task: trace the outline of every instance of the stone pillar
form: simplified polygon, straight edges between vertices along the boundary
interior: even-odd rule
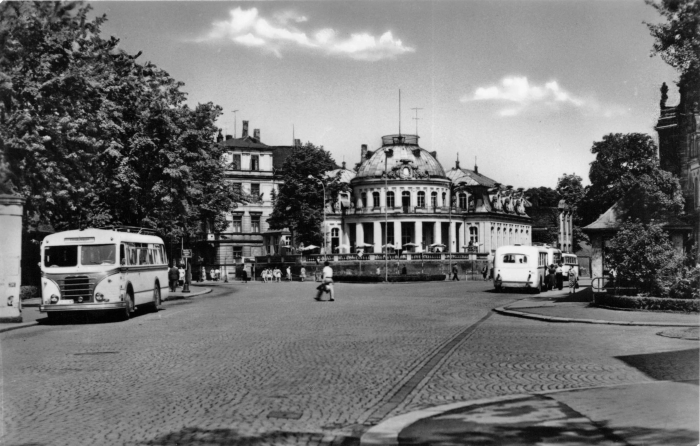
[[[456,239],[456,222],[452,221],[449,226],[449,245],[447,248],[449,253],[450,252],[459,252],[458,249]]]
[[[416,246],[416,252],[422,252],[423,250],[423,222],[421,221],[416,221],[415,224],[415,239],[414,243],[415,243],[420,246]]]
[[[400,220],[396,220],[393,222],[394,226],[394,241],[395,239],[394,246],[398,249],[403,249],[402,246],[402,241],[401,222]]]
[[[364,233],[363,224],[361,223],[356,223],[356,247],[364,243]]]
[[[349,246],[350,245],[349,232],[349,228],[347,223],[343,223],[342,225],[341,238],[341,244]],[[348,249],[344,248],[344,251]]]
[[[0,226],[2,230],[0,236],[0,322],[22,322],[20,293],[21,279],[21,251],[23,206],[26,199],[13,195],[0,195]]]
[[[443,243],[442,238],[442,234],[441,230],[442,226],[442,222],[438,220],[439,221],[435,221],[434,226],[434,243]]]
[[[599,277],[603,277],[604,262],[603,261],[603,237],[598,234],[591,234],[590,238],[591,244],[591,278]]]
[[[381,228],[381,221],[374,221],[373,225],[374,233],[374,253],[381,253],[382,251],[383,240]]]

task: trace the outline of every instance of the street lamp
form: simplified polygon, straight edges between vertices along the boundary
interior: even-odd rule
[[[453,242],[452,237],[452,225],[451,227],[452,219],[452,204],[455,193],[465,190],[466,182],[462,182],[458,184],[451,184],[450,188],[449,207],[449,215],[448,238],[448,245],[449,261],[448,272],[447,277],[449,278],[452,271],[452,258],[451,243]],[[459,252],[459,248],[457,247],[457,252]]]
[[[388,176],[387,172],[388,158],[393,156],[393,149],[387,148],[385,151],[385,169],[384,173],[385,183],[385,225],[384,232],[385,264],[385,282],[389,283],[388,282],[388,198]]]
[[[319,179],[312,176],[313,175],[308,175],[308,179],[314,180],[318,182],[322,185],[323,191],[323,222],[322,233],[323,241],[322,246],[323,244],[323,254],[325,255],[327,254],[326,239],[326,224],[325,201],[326,203],[325,187],[324,183]]]

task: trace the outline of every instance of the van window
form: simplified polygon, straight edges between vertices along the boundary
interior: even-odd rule
[[[522,254],[505,254],[503,257],[503,263],[518,264],[526,264],[527,262],[527,256]]]

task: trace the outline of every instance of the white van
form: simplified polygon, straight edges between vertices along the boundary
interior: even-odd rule
[[[74,230],[47,235],[41,243],[41,276],[42,300],[39,311],[47,313],[49,317],[67,312],[109,310],[121,311],[125,319],[140,305],[152,305],[155,310],[160,306],[162,300],[168,296],[168,266],[165,247],[162,239],[156,236],[144,234],[145,230],[138,228],[90,229]]]
[[[494,287],[498,292],[503,288],[525,288],[536,293],[541,292],[546,282],[546,273],[547,263],[549,259],[549,253],[547,247],[539,246],[506,245],[496,249],[494,261]]]

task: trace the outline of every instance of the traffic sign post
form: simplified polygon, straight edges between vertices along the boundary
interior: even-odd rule
[[[190,291],[189,287],[191,279],[191,272],[189,268],[188,261],[189,258],[192,258],[192,249],[182,249],[182,256],[185,260],[185,269],[186,273],[182,293],[189,293]]]

